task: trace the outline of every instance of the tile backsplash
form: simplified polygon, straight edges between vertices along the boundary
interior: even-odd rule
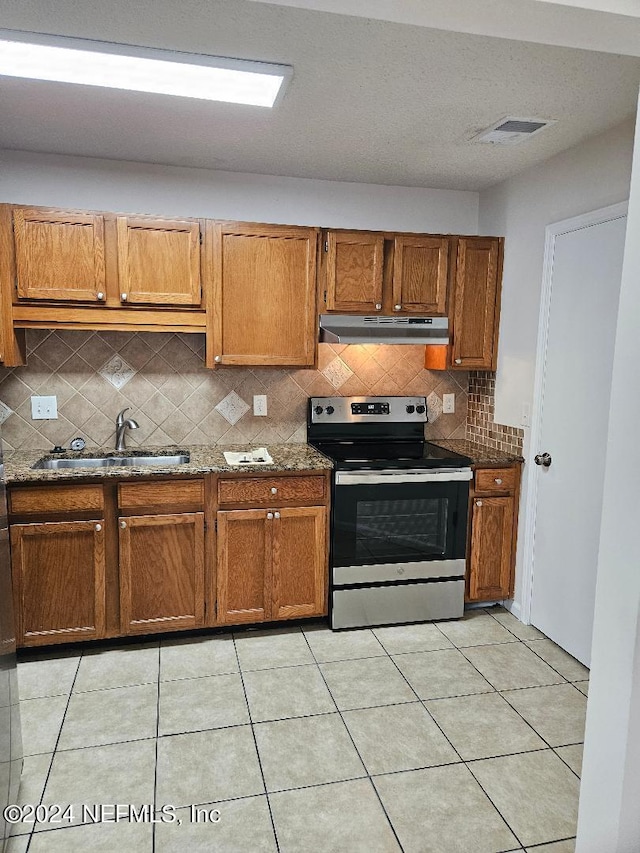
[[[522,454],[524,433],[522,429],[495,423],[494,418],[495,388],[495,373],[484,371],[469,371],[469,378],[468,415],[467,419],[466,438],[495,449],[517,454]]]
[[[424,370],[424,346],[348,345],[320,344],[318,369],[230,368],[206,369],[203,364],[204,334],[138,333],[28,330],[27,335],[28,366],[0,370],[0,420],[6,449],[49,449],[55,444],[67,446],[72,438],[82,435],[90,446],[112,445],[115,435],[115,417],[120,410],[128,406],[140,429],[127,433],[130,446],[160,446],[171,444],[302,442],[306,440],[306,404],[309,396],[385,394],[424,395],[428,398],[427,438],[464,438],[467,430],[468,373]],[[31,395],[57,395],[58,420],[31,420]],[[268,416],[253,416],[253,394],[267,394]],[[442,414],[442,394],[455,393],[455,414]]]

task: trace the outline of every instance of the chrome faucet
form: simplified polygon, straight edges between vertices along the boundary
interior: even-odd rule
[[[118,413],[116,420],[116,442],[115,451],[124,451],[126,448],[125,435],[127,428],[132,429],[136,429],[140,427],[134,419],[125,419],[124,416],[130,407],[127,407]]]

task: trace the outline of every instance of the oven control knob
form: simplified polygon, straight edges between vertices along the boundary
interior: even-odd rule
[[[323,407],[321,406],[316,406],[314,409],[315,414],[319,415],[323,413]]]
[[[333,414],[334,412],[334,407],[330,405],[326,407],[326,414],[329,415]]]
[[[406,408],[406,412],[410,414],[414,412],[415,410],[415,406],[411,405],[407,405]]]
[[[426,410],[425,406],[423,405],[417,405],[416,408],[416,412],[420,414],[423,414]]]

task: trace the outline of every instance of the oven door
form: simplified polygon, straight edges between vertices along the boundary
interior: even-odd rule
[[[332,560],[334,585],[383,582],[393,579],[452,577],[464,575],[470,469],[430,469],[425,471],[387,472],[357,471],[336,473],[333,515]]]

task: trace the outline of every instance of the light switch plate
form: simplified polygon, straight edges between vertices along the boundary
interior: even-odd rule
[[[455,393],[445,393],[442,398],[443,402],[443,414],[450,414],[455,412]]]
[[[254,416],[267,416],[267,395],[253,395],[253,412]]]
[[[57,406],[57,396],[31,396],[31,414],[32,420],[43,419],[58,419]]]

